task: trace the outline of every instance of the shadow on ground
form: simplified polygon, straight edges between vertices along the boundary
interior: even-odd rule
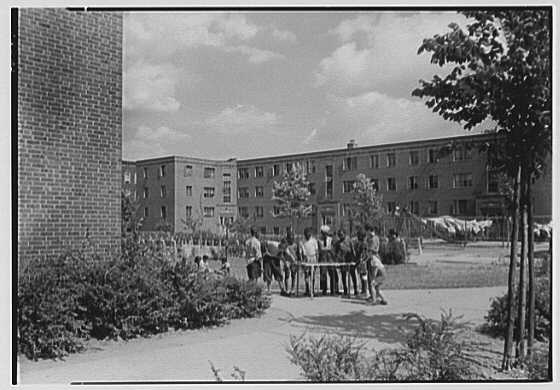
[[[406,320],[406,313],[398,314],[366,314],[364,310],[360,310],[341,315],[327,315],[307,316],[297,317],[290,320],[290,323],[294,326],[298,326],[314,331],[312,332],[322,331],[326,333],[332,333],[343,336],[358,337],[364,339],[374,339],[380,342],[392,344],[405,342],[408,334],[418,325],[418,321],[414,319]]]

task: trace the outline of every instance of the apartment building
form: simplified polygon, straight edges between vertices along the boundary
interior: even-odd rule
[[[479,134],[466,136],[358,147],[353,140],[343,149],[241,160],[237,161],[238,183],[238,214],[244,217],[253,217],[256,225],[262,233],[279,234],[290,222],[285,218],[278,218],[273,215],[277,213],[275,202],[271,200],[273,183],[280,180],[283,173],[297,163],[304,165],[309,181],[313,211],[310,217],[298,222],[300,227],[310,226],[316,229],[322,224],[336,225],[344,220],[347,208],[352,199],[352,188],[357,175],[363,173],[372,180],[383,198],[385,211],[391,213],[398,207],[407,209],[420,216],[452,215],[465,217],[502,215],[504,211],[504,199],[499,194],[497,175],[488,167],[486,153],[480,151],[481,144],[490,139],[490,135]],[[544,177],[535,182],[534,193],[535,215],[551,215],[552,195],[551,168]]]
[[[174,232],[188,231],[187,221],[199,221],[198,228],[217,233],[223,233],[225,224],[235,218],[237,214],[237,173],[235,160],[220,161],[185,157],[171,156],[123,163],[123,189],[130,194],[136,193],[139,216],[143,218],[143,230],[157,230],[165,225],[172,228]]]

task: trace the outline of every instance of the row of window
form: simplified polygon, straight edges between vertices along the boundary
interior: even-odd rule
[[[214,217],[215,213],[215,208],[213,207],[203,207],[203,217]],[[165,220],[167,219],[167,207],[165,206],[161,206],[160,211],[160,217]],[[185,213],[187,218],[192,217],[192,206],[186,206]],[[144,217],[149,217],[149,207],[144,207]]]
[[[253,177],[264,177],[265,166],[256,166],[251,170],[245,167],[238,169],[238,175],[239,179],[248,179],[253,172]],[[284,172],[290,172],[295,162],[288,162],[284,164],[277,163],[269,167],[268,176],[277,176]],[[453,150],[452,157],[453,161],[472,160],[472,150],[469,148],[458,148]],[[342,160],[342,169],[346,171],[358,170],[358,159],[355,155],[351,157],[347,157]],[[441,149],[428,149],[426,156],[426,163],[435,163],[439,162],[441,155]],[[388,168],[397,166],[397,157],[395,152],[390,152],[385,155],[385,160],[384,165]],[[420,151],[410,151],[408,155],[408,165],[413,166],[420,164]],[[369,156],[369,168],[376,169],[380,167],[380,154],[374,154]],[[304,168],[308,174],[316,173],[315,160],[308,160],[303,163]],[[327,166],[326,169],[332,169],[332,166]]]
[[[203,178],[211,179],[215,178],[215,174],[216,170],[214,167],[203,167]],[[188,164],[184,166],[184,176],[187,177],[193,176],[193,165]],[[166,165],[161,165],[158,169],[158,177],[166,177]],[[143,171],[143,178],[148,180],[149,175],[149,171],[148,167],[144,167],[142,173]],[[126,171],[124,179],[125,183],[130,183],[130,172]],[[231,177],[231,173],[227,172],[222,174],[224,179]],[[136,177],[135,180],[136,183]]]
[[[231,203],[231,181],[224,181],[223,186],[223,203]],[[214,198],[215,194],[215,187],[203,187],[203,198]],[[189,185],[185,187],[186,197],[192,197],[192,187],[193,186]],[[166,198],[166,186],[161,184],[160,193],[161,198]],[[143,193],[143,198],[145,199],[149,198],[149,188],[144,186]]]

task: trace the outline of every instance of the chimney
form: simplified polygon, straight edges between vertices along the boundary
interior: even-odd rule
[[[357,145],[354,139],[352,139],[348,142],[347,147],[347,149],[352,149],[356,147]]]

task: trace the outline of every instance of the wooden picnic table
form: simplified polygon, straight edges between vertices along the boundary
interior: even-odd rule
[[[298,262],[294,262],[297,267],[296,280],[296,298],[299,294],[299,280],[300,268],[304,268],[304,272],[307,269],[311,269],[311,276],[310,297],[313,298],[314,297],[315,275],[315,268],[324,267],[335,267],[339,268],[344,267],[350,267],[358,265],[354,262],[324,262],[320,263]],[[350,275],[348,272],[346,276],[347,280],[347,286],[350,290]]]

